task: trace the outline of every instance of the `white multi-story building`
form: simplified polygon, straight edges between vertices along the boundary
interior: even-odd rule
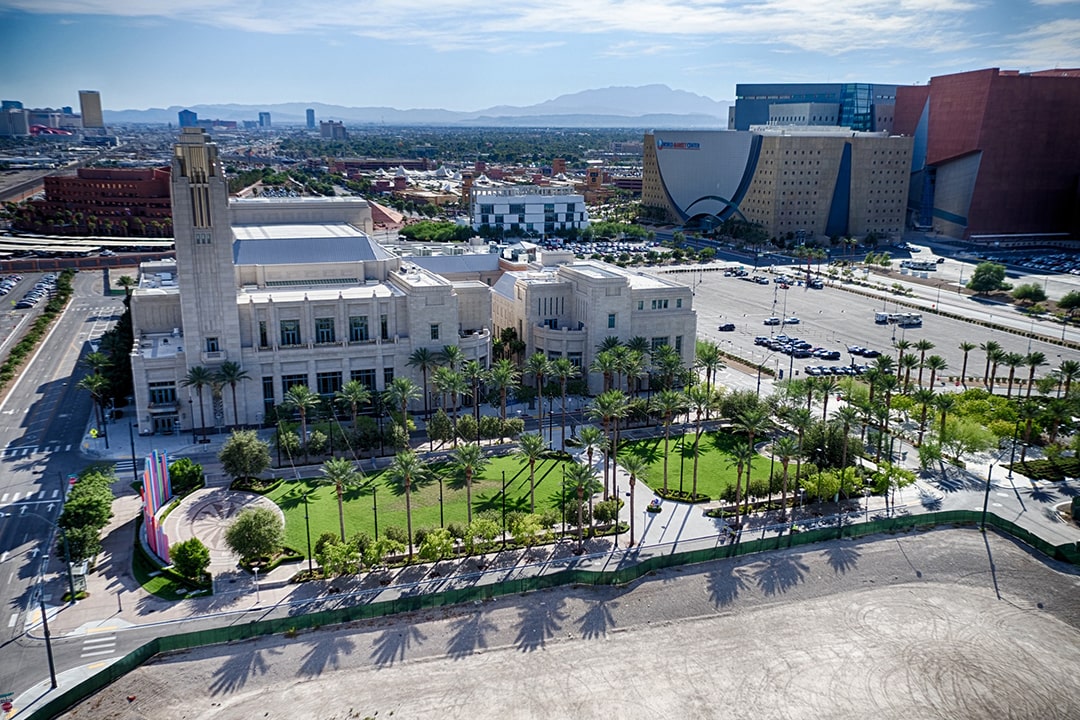
[[[486,254],[420,258],[396,257],[368,237],[373,222],[367,201],[357,198],[231,199],[215,146],[202,128],[184,128],[174,151],[171,184],[176,260],[144,263],[130,303],[135,344],[131,352],[137,420],[142,434],[198,427],[261,423],[290,387],[302,384],[329,398],[348,381],[357,380],[380,392],[398,375],[421,382],[420,370],[407,364],[411,354],[420,347],[435,351],[452,344],[487,368],[491,352],[492,329],[514,327],[529,349],[588,366],[604,337],[646,337],[654,345],[671,344],[689,364],[694,352],[695,319],[689,287],[597,262],[575,262],[569,253],[550,253],[531,265]],[[194,367],[216,372],[233,362],[247,375],[235,385],[235,412],[232,386],[197,389],[184,384]]]
[[[508,235],[516,236],[530,233],[536,236],[548,235],[571,229],[583,230],[590,225],[584,195],[574,193],[572,188],[532,186],[509,186],[494,188],[471,188],[471,211],[473,228],[477,230],[484,228],[497,229]]]
[[[527,271],[505,272],[493,288],[492,323],[496,335],[504,328],[513,328],[526,346],[526,356],[542,351],[550,359],[566,357],[579,367],[590,368],[598,350],[597,346],[607,337],[615,337],[624,342],[634,337],[645,337],[652,348],[670,344],[688,366],[693,361],[696,342],[696,314],[692,306],[693,295],[689,287],[666,279],[595,261],[579,261],[550,267],[535,266]],[[588,376],[590,392],[600,391],[600,376],[593,374]]]
[[[434,350],[458,344],[467,357],[487,365],[490,352],[490,287],[476,280],[451,281],[385,251],[363,232],[371,227],[370,209],[363,199],[282,199],[230,200],[216,148],[201,128],[185,128],[174,153],[172,179],[176,263],[146,263],[131,301],[135,346],[131,355],[140,432],[164,432],[204,425],[197,391],[182,384],[190,369],[201,366],[215,372],[225,362],[239,363],[250,379],[236,383],[237,409],[233,417],[232,388],[202,389],[206,426],[259,423],[292,385],[304,384],[324,396],[331,396],[346,382],[356,378],[373,390],[383,390],[396,375],[410,374],[419,383],[419,372],[406,364],[411,353],[422,346]]]

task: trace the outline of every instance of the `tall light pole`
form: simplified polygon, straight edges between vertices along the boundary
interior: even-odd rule
[[[137,485],[139,482],[139,478],[136,463],[136,456],[134,434],[134,421],[129,424],[129,434],[131,446],[131,456],[132,464],[133,480]]]
[[[991,483],[991,477],[993,468],[996,462],[992,462],[989,467],[987,475],[983,507],[982,511],[981,526],[982,531],[985,532],[986,528],[986,520]]]
[[[305,515],[305,524],[307,547],[309,574],[313,574],[312,555],[308,501],[311,490],[307,490],[303,495]]]
[[[58,687],[52,649],[51,640],[51,635],[48,626],[46,608],[44,602],[44,588],[39,586],[39,604],[43,627],[52,690]]]

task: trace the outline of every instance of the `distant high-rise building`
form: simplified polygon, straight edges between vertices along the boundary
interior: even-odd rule
[[[859,131],[891,131],[897,86],[865,83],[768,83],[764,84],[737,84],[736,89],[736,101],[733,111],[729,111],[729,130],[750,130],[753,125],[830,125],[846,127]]]
[[[21,101],[11,100],[2,100],[0,103],[0,111],[15,110],[19,110],[23,109],[23,104]]]
[[[100,94],[98,91],[88,90],[80,90],[79,95],[82,124],[83,128],[105,128],[104,124]]]
[[[306,109],[306,123],[307,129],[315,129],[315,110],[310,108]]]
[[[8,137],[13,136],[25,136],[30,135],[29,114],[26,110],[20,109],[6,109],[0,111],[0,136]]]
[[[178,112],[179,125],[181,128],[190,127],[198,127],[198,117],[197,113],[187,109],[185,109]]]
[[[347,131],[342,122],[338,121],[320,121],[320,135],[322,139],[343,140],[347,140],[348,136]]]
[[[271,126],[271,112],[259,112],[258,117],[259,118],[258,123],[260,128],[269,129]]]

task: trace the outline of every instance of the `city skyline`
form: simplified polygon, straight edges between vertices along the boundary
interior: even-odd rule
[[[8,70],[0,84],[0,95],[34,106],[77,105],[78,89],[99,89],[105,110],[229,103],[321,102],[344,105],[472,111],[499,105],[529,105],[585,89],[658,83],[718,100],[734,100],[735,83],[865,81],[905,84],[926,83],[932,76],[990,67],[1026,71],[1080,66],[1080,5],[1077,0],[1032,0],[1016,3],[957,0],[854,0],[828,3],[773,0],[764,3],[669,0],[601,0],[586,4],[564,0],[525,0],[510,7],[465,0],[448,0],[432,8],[416,2],[343,2],[330,9],[308,1],[243,3],[226,0],[177,0],[166,7],[119,0],[0,0],[0,64]],[[185,72],[177,63],[204,63],[206,72]]]

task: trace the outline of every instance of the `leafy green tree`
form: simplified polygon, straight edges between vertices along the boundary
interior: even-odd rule
[[[98,484],[87,484],[80,486],[78,482],[70,493],[57,523],[61,527],[67,530],[86,527],[100,531],[113,516],[112,505],[114,497],[109,487]]]
[[[201,583],[210,564],[211,560],[209,549],[196,537],[172,545],[169,552],[173,567],[178,573],[184,577]]]
[[[985,294],[999,290],[1010,290],[1012,286],[1005,282],[1006,267],[1002,264],[987,261],[978,264],[972,274],[966,287],[978,294]]]
[[[196,463],[188,457],[178,459],[169,465],[168,469],[173,495],[178,497],[183,496],[203,487],[205,483],[202,465]]]
[[[1011,295],[1014,299],[1023,304],[1028,305],[1043,302],[1047,300],[1047,295],[1041,284],[1035,283],[1026,283],[1017,286],[1012,290]]]
[[[488,552],[494,545],[496,540],[501,534],[501,529],[498,523],[488,517],[478,517],[469,523],[466,529],[465,542],[466,552],[470,554]]]
[[[433,449],[436,442],[441,444],[455,437],[453,426],[449,417],[443,409],[440,407],[426,424],[426,430],[428,437]]]
[[[65,554],[64,549],[63,536],[57,540],[57,555],[72,563],[79,564],[94,557],[102,551],[100,536],[100,528],[90,526],[72,527],[65,531],[68,554]]]
[[[533,513],[519,513],[510,524],[509,530],[515,543],[527,547],[531,547],[549,542],[551,537],[550,529],[545,525],[541,516]]]
[[[421,559],[434,562],[452,557],[454,553],[454,540],[448,530],[441,528],[432,530],[425,535],[419,546],[418,554]]]
[[[269,446],[259,438],[256,432],[252,430],[235,430],[225,442],[218,454],[218,458],[225,473],[234,479],[256,478],[270,466],[271,458]],[[294,440],[296,434],[290,434]]]
[[[242,562],[249,564],[262,558],[271,558],[279,552],[284,541],[284,524],[278,514],[264,507],[256,507],[243,510],[226,530],[225,539],[227,546],[240,557]]]

